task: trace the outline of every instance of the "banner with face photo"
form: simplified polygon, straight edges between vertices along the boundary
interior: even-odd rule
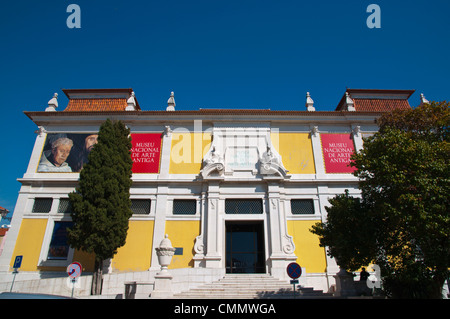
[[[75,173],[80,172],[83,167],[88,161],[88,156],[94,147],[98,142],[98,133],[85,134],[75,133],[48,133],[37,170],[38,173],[46,173],[50,172],[63,173]],[[161,133],[147,133],[145,134],[131,134],[132,142],[131,157],[133,161],[132,173],[158,173],[159,169],[161,150],[161,141],[162,143]]]
[[[80,172],[83,166],[87,161],[88,155],[94,146],[98,141],[98,137],[97,133],[87,133],[83,134],[77,133],[49,133],[47,136],[38,167],[36,172],[43,173],[52,172],[63,173]]]

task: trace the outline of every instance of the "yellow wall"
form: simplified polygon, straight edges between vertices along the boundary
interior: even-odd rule
[[[37,265],[38,267],[39,258],[42,247],[44,237],[47,224],[47,219],[23,219],[19,232],[10,266],[13,267],[15,256],[22,255],[23,259],[20,271],[38,271]]]
[[[85,272],[90,272],[94,271],[95,263],[95,254],[82,251],[78,250],[75,250],[74,253],[73,258],[73,262],[79,262],[82,266],[82,271]]]
[[[288,174],[315,174],[315,169],[313,153],[311,140],[309,133],[271,133],[271,139],[275,148],[282,157],[284,167],[288,170]]]
[[[169,173],[172,174],[199,174],[201,167],[202,159],[209,149],[211,141],[211,133],[173,133],[172,138]]]
[[[183,247],[183,255],[174,255],[171,263],[168,269],[184,268],[193,267],[193,261],[194,251],[193,249],[196,237],[200,235],[200,221],[166,221],[165,235],[166,233],[171,242],[173,247]]]
[[[211,133],[173,133],[171,149],[169,174],[197,174],[200,172],[202,159],[209,149],[211,141]],[[272,142],[275,148],[282,157],[283,164],[290,174],[315,174],[315,168],[311,140],[308,133],[271,133]]]
[[[291,220],[287,222],[288,230],[288,234],[292,236],[295,246],[295,255],[298,257],[297,262],[302,267],[304,267],[306,272],[311,273],[321,273],[326,271],[326,256],[325,249],[319,246],[319,239],[317,235],[312,234],[309,230],[319,220],[303,220],[295,221]]]
[[[117,253],[112,260],[112,266],[114,271],[124,272],[139,271],[145,271],[150,268],[151,260],[153,236],[154,225],[154,221],[129,221],[129,226],[126,243],[123,247],[119,248]]]

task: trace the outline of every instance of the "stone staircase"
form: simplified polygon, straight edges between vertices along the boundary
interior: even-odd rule
[[[225,277],[217,281],[197,287],[181,293],[175,294],[173,298],[180,299],[294,299],[293,286],[288,282],[274,278],[267,274],[227,274]],[[332,294],[317,290],[296,286],[297,290],[294,298],[301,299],[333,298]]]

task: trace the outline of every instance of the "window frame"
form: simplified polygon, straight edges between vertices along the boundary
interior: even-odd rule
[[[262,198],[226,198],[225,200],[224,207],[224,211],[225,215],[230,216],[238,216],[242,215],[253,216],[260,216],[265,214],[264,206],[264,202]],[[257,201],[260,203],[261,207],[261,211],[256,213],[228,213],[227,210],[227,202],[229,203],[232,201],[240,202],[251,201]]]
[[[312,198],[294,198],[290,199],[290,209],[291,215],[296,216],[311,216],[316,215],[316,213],[315,200]],[[292,206],[294,201],[301,201],[305,202],[307,201],[311,203],[312,213],[294,213],[293,208]]]
[[[37,197],[33,198],[33,203],[31,207],[31,213],[34,214],[43,214],[47,215],[51,213],[55,203],[55,201],[53,197]],[[39,200],[49,200],[50,202],[50,206],[48,211],[35,211],[35,209],[37,201],[41,201]]]
[[[59,216],[55,214],[56,215],[49,215],[45,232],[38,263],[38,267],[66,267],[72,262],[75,249],[69,246],[68,254],[66,259],[55,259],[49,258],[50,247],[55,227],[55,223],[60,222],[72,222],[72,220],[68,214],[59,214]]]
[[[172,216],[178,216],[176,217],[183,216],[197,216],[198,214],[198,200],[195,198],[176,198],[172,200]],[[175,213],[175,203],[177,202],[179,203],[183,201],[187,201],[192,202],[195,207],[195,211],[194,214],[190,213],[186,214],[187,213]]]
[[[131,203],[131,207],[132,207],[133,203],[133,201],[145,201],[149,202],[148,212],[146,213],[135,213],[132,208],[131,208],[132,212],[133,212],[132,216],[138,216],[136,217],[143,216],[150,216],[152,212],[152,199],[148,198],[130,198],[132,205]]]

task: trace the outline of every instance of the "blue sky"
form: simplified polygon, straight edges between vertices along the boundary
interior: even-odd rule
[[[58,92],[61,111],[68,103],[61,88],[133,88],[143,110],[164,110],[170,91],[174,91],[178,110],[205,108],[259,108],[304,110],[306,92],[310,91],[317,110],[334,110],[346,88],[401,89],[416,89],[409,102],[414,106],[419,105],[419,96],[422,91],[429,100],[449,100],[450,0],[383,1],[379,0],[315,1],[258,0],[224,1],[165,1],[71,0],[28,1],[17,0],[0,2],[0,88],[2,119],[0,205],[13,212],[20,186],[16,179],[22,177],[26,170],[36,136],[36,125],[24,115],[22,111],[43,111],[54,92]],[[381,29],[369,29],[366,24],[367,6],[373,2],[381,7]],[[66,24],[68,4],[79,4],[81,11],[81,29],[69,29]]]

